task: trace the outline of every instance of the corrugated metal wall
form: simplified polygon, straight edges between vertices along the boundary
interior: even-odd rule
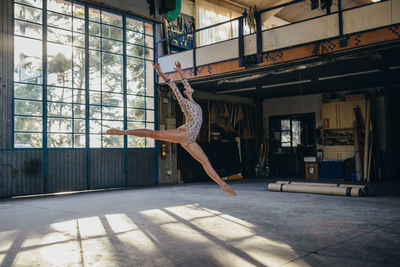
[[[58,150],[45,150],[41,149],[29,150],[16,150],[12,148],[12,103],[13,59],[13,30],[12,25],[13,9],[12,0],[0,0],[0,113],[0,197],[6,197],[64,191],[146,185],[157,184],[156,171],[157,166],[156,159],[156,149],[112,149],[70,150],[66,149]]]

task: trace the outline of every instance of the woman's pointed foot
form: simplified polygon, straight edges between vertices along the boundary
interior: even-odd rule
[[[221,187],[222,191],[223,191],[233,196],[236,196],[237,195],[233,189],[227,184],[222,186]]]
[[[112,129],[107,130],[106,133],[106,134],[111,135],[122,135],[122,131],[117,129],[112,128]]]

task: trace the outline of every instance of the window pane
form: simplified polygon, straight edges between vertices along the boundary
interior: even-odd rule
[[[50,118],[48,119],[47,128],[48,132],[72,132],[72,120],[70,119],[62,119]]]
[[[133,136],[128,136],[128,147],[145,147],[145,138]]]
[[[102,125],[102,132],[104,135],[106,131],[111,128],[122,129],[123,129],[123,121],[109,121],[103,120]]]
[[[102,37],[111,38],[109,39],[121,40],[122,42],[122,29],[120,28],[114,27],[112,26],[102,25]]]
[[[89,22],[89,34],[92,35],[99,36],[100,34],[100,24],[91,22]]]
[[[85,36],[84,34],[74,33],[73,34],[73,45],[75,46],[84,48],[85,46]]]
[[[73,132],[76,133],[85,133],[85,127],[86,125],[85,120],[77,119],[73,121],[74,123],[73,128]]]
[[[70,134],[48,134],[47,137],[48,142],[47,143],[48,147],[72,147],[72,135]]]
[[[145,97],[143,96],[127,95],[127,107],[138,108],[145,108]]]
[[[72,32],[65,30],[58,29],[50,27],[48,27],[47,30],[48,36],[48,40],[54,42],[60,43],[62,44],[66,44],[70,45],[72,41]]]
[[[15,116],[15,121],[14,119],[15,125],[15,131],[20,131],[37,132],[41,132],[42,130],[42,118],[32,117],[21,117]]]
[[[90,104],[96,104],[100,105],[101,103],[101,92],[95,91],[91,91],[90,94]]]
[[[145,58],[149,60],[153,60],[153,49],[147,48],[145,48]]]
[[[102,128],[101,121],[99,120],[90,120],[89,124],[90,130],[91,135],[93,133],[100,134],[102,130]]]
[[[122,16],[107,12],[103,11],[102,12],[102,23],[113,25],[117,26],[122,27]]]
[[[14,100],[15,108],[14,106],[15,112],[15,114],[18,115],[28,115],[41,116],[42,114],[42,102],[36,101]]]
[[[146,108],[149,109],[154,109],[154,98],[152,98],[146,97]]]
[[[72,21],[72,17],[66,16],[61,14],[50,12],[48,12],[47,15],[47,22],[48,26],[52,26],[69,30],[71,30]]]
[[[109,135],[103,135],[102,138],[103,143],[103,147],[110,148],[122,148],[123,146],[123,136],[119,136],[113,135],[115,136]]]
[[[36,133],[15,133],[14,136],[15,147],[18,148],[37,148],[42,147],[42,134]]]
[[[290,120],[281,120],[281,130],[290,130]]]
[[[56,12],[65,14],[70,15],[72,15],[72,6],[71,2],[69,2],[61,0],[47,0],[47,9],[52,11],[56,11]]]
[[[104,93],[102,94],[103,98],[103,105],[117,106],[122,107],[123,105],[123,95],[121,94],[108,93]]]
[[[155,127],[154,123],[152,123],[146,122],[146,129],[154,130],[155,128]]]
[[[48,79],[47,83],[50,85],[55,85],[65,87],[72,87],[72,49],[70,46],[62,45],[58,44],[48,43]]]
[[[89,54],[89,82],[90,90],[100,90],[101,88],[101,80],[100,69],[101,71],[100,64],[100,52],[90,51]]]
[[[42,24],[42,10],[35,8],[25,6],[17,4],[15,4],[14,7],[14,17],[17,19],[19,19],[33,22]]]
[[[90,147],[93,148],[100,148],[101,146],[101,135],[97,135],[91,134],[90,137]]]
[[[33,6],[40,8],[42,8],[42,0],[14,0],[14,2],[19,3],[25,4]]]
[[[145,123],[143,122],[128,122],[128,129],[132,130],[135,129],[145,129],[146,127],[145,128]]]
[[[290,143],[282,143],[282,147],[290,147],[291,146]]]
[[[301,127],[300,121],[296,120],[293,120],[292,123],[292,138],[293,138],[292,142],[292,146],[295,147],[296,147],[301,144]]]
[[[144,35],[141,33],[130,31],[126,31],[126,41],[130,43],[135,44],[144,45]]]
[[[92,8],[89,8],[89,20],[94,21],[98,21],[99,23],[100,19],[100,10]]]
[[[154,111],[152,110],[146,110],[146,121],[154,122],[152,121],[154,121]]]
[[[75,88],[79,88],[84,89],[85,87],[85,49],[75,48],[73,50],[73,87]]]
[[[153,25],[148,23],[145,23],[145,33],[148,35],[153,35]]]
[[[146,34],[145,39],[145,46],[152,48],[153,48],[153,44],[154,46],[153,41],[154,43],[153,37],[147,36]]]
[[[74,147],[77,148],[84,148],[86,145],[86,139],[85,135],[73,135]]]
[[[155,147],[155,143],[154,139],[148,138],[146,138],[146,147],[150,148],[154,148]]]
[[[123,108],[107,107],[103,107],[102,110],[102,117],[103,119],[114,120],[123,120]]]
[[[40,84],[42,81],[42,41],[34,40],[15,36],[14,39],[14,81],[18,82],[23,82]]]
[[[144,47],[130,44],[128,44],[126,45],[127,49],[127,55],[132,56],[138,57],[139,58],[143,58],[144,56]]]
[[[103,39],[102,42],[102,50],[115,53],[122,54],[123,47],[123,43],[119,41],[110,40],[106,39]]]
[[[146,61],[146,96],[154,96],[154,69],[151,63],[152,62]]]
[[[85,21],[83,19],[73,18],[73,29],[74,31],[84,33],[85,31]]]
[[[85,104],[85,94],[86,94],[84,90],[74,90],[73,93],[73,102],[76,103],[80,103]]]
[[[143,60],[127,57],[127,90],[128,94],[137,94],[144,95],[144,65]]]
[[[282,131],[281,134],[281,140],[282,144],[285,143],[289,143],[289,147],[290,145],[291,140],[290,135],[290,131]]]
[[[14,28],[14,32],[16,35],[20,35],[33,38],[42,39],[42,26],[40,25],[29,23],[30,22],[15,21]]]
[[[74,104],[74,118],[85,118],[85,105],[80,105]]]
[[[81,18],[85,18],[85,11],[84,6],[80,5],[78,5],[74,3],[73,6],[73,16]]]
[[[72,90],[67,88],[53,87],[48,86],[47,89],[47,100],[50,101],[54,101],[71,103],[72,101]]]
[[[90,110],[90,114],[89,118],[92,119],[101,119],[101,107],[99,106],[90,106],[89,112]]]
[[[128,120],[131,120],[144,121],[145,117],[145,113],[144,110],[138,109],[134,109],[128,108],[127,110],[127,114]]]
[[[144,32],[144,29],[143,22],[131,18],[127,18],[126,21],[126,28],[128,29],[142,33]]]
[[[72,115],[72,104],[56,103],[48,103],[47,110],[49,116],[66,117],[71,117]]]
[[[120,92],[121,93],[123,92],[122,83],[122,76],[123,72],[122,69],[123,57],[118,55],[107,53],[102,53],[102,91]]]
[[[93,49],[100,50],[101,48],[101,41],[100,41],[101,39],[97,37],[90,36],[89,39],[89,49]]]
[[[41,100],[42,98],[42,86],[37,85],[23,84],[18,83],[14,83],[14,97],[16,98],[20,98],[36,100]]]

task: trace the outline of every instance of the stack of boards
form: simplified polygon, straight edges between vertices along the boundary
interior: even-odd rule
[[[363,196],[368,194],[368,189],[366,185],[341,184],[341,183],[336,184],[334,183],[319,183],[303,182],[281,181],[276,181],[278,182],[268,184],[268,191],[289,192],[307,193],[318,194],[336,195],[347,196]]]

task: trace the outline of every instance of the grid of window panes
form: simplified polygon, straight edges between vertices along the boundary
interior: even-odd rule
[[[43,46],[42,33],[42,23],[43,13],[41,0],[16,0],[14,7],[14,109],[14,141],[15,147],[42,147],[42,139],[43,91],[42,50]]]
[[[285,120],[281,120],[281,147],[296,147],[301,144],[301,132],[300,121],[298,120],[284,119]]]
[[[126,21],[126,48],[127,96],[127,121],[128,129],[146,128],[154,130],[154,83],[153,68],[151,63],[153,58],[153,25],[145,23],[129,18]],[[143,138],[139,138],[132,136],[128,136],[128,147],[154,146],[154,139],[146,138],[146,144],[143,143]]]
[[[129,128],[141,128],[154,129],[154,78],[151,63],[153,59],[153,25],[118,14],[88,6],[89,17],[85,17],[85,5],[63,0],[48,0],[44,3],[40,0],[15,0],[15,24],[14,123],[14,147],[43,147],[43,115],[47,115],[47,146],[56,148],[60,147],[77,148],[86,147],[86,137],[90,132],[89,147],[124,147],[123,136],[105,136],[105,131],[110,128],[124,129],[124,121]],[[128,147],[155,147],[152,139],[128,137]],[[89,58],[85,58],[85,37],[89,39]],[[47,83],[43,85],[43,69],[47,70]],[[89,99],[88,114],[86,114],[86,92]],[[47,55],[45,62],[42,57],[43,45]],[[43,29],[46,29],[47,39],[43,41]],[[89,121],[89,132],[86,132],[86,121]],[[85,72],[89,72],[88,83],[85,76]],[[123,69],[126,64],[126,77]],[[41,25],[45,17],[45,25]],[[47,102],[47,107],[42,106]]]
[[[66,1],[58,0],[47,0],[47,112],[47,146],[52,148],[55,147],[71,147],[80,148],[85,147],[85,10],[84,6]]]

